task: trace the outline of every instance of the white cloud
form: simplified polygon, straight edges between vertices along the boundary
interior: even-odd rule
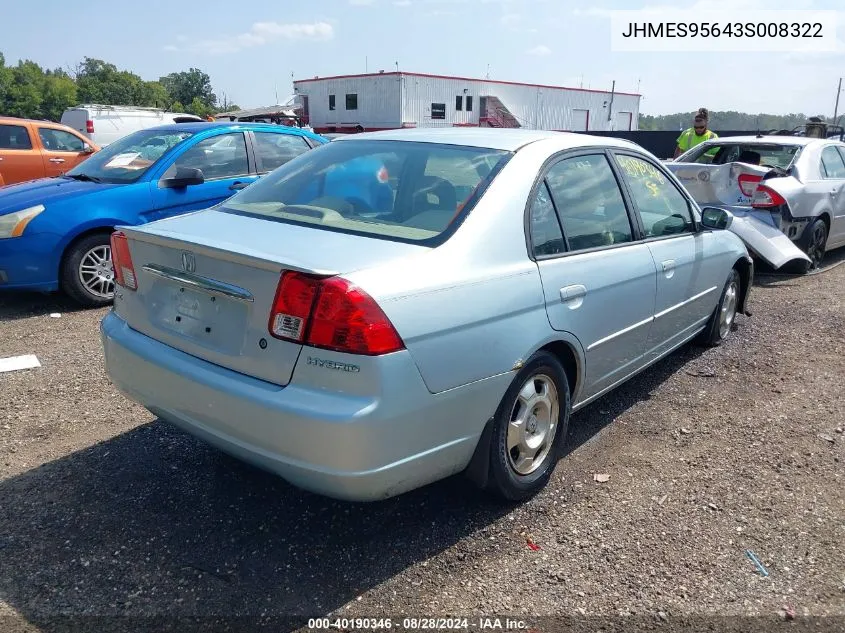
[[[539,45],[527,51],[527,55],[538,56],[547,56],[552,53],[551,49],[547,46],[543,45]]]
[[[246,48],[262,46],[276,40],[309,40],[322,41],[332,39],[334,35],[334,30],[331,24],[324,22],[302,23],[256,22],[251,27],[249,31],[238,34],[209,39],[198,40],[192,43],[186,41],[182,38],[176,38],[184,43],[180,46],[168,45],[163,48],[167,51],[189,51],[216,54],[234,53]]]
[[[393,4],[398,7],[407,7],[411,5],[411,0],[397,0],[393,2]]]

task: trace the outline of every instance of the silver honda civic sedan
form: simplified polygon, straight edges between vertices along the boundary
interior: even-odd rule
[[[113,309],[100,323],[107,371],[118,388],[161,418],[237,457],[274,472],[299,487],[341,499],[381,500],[463,471],[480,486],[507,500],[522,500],[540,491],[549,479],[566,438],[571,415],[691,339],[717,346],[731,333],[737,313],[746,313],[754,273],[752,261],[739,237],[730,231],[731,213],[716,209],[700,210],[659,159],[624,140],[555,132],[481,129],[418,129],[351,135],[301,155],[214,208],[116,231],[111,239],[117,289]]]

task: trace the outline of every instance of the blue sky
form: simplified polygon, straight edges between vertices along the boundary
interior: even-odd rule
[[[427,73],[484,77],[489,68],[490,79],[609,89],[614,79],[619,91],[639,91],[645,96],[640,109],[648,115],[707,108],[714,110],[781,113],[796,112],[832,114],[838,78],[845,75],[845,47],[840,43],[838,52],[809,54],[781,53],[623,53],[610,51],[610,10],[653,7],[659,4],[722,11],[729,20],[730,10],[839,9],[839,39],[845,41],[845,12],[840,0],[679,0],[655,0],[643,3],[603,0],[576,3],[550,0],[315,0],[240,4],[231,0],[208,0],[192,3],[146,0],[130,13],[111,0],[91,0],[77,7],[62,0],[52,0],[56,10],[34,10],[32,1],[4,0],[3,22],[36,26],[36,30],[5,28],[0,46],[9,64],[26,57],[48,67],[69,67],[86,56],[104,59],[149,79],[194,66],[210,74],[215,91],[244,107],[268,105],[292,93],[291,79],[396,69]]]

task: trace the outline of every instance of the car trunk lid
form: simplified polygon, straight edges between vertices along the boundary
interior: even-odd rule
[[[664,165],[672,171],[700,206],[711,205],[750,206],[752,197],[757,184],[762,181],[763,177],[772,170],[771,168],[736,162],[719,165],[668,162]]]
[[[207,210],[138,227],[120,229],[126,234],[138,287],[136,292],[117,286],[115,310],[133,329],[179,350],[243,374],[280,385],[288,384],[302,345],[270,336],[268,326],[277,287],[283,271],[295,271],[317,275],[332,276],[380,265],[428,248],[380,239],[355,236],[211,210]]]

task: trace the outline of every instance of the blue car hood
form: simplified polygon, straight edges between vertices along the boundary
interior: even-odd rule
[[[45,178],[17,184],[10,185],[0,188],[0,216],[40,204],[48,206],[52,203],[62,202],[88,195],[99,193],[118,187],[125,186],[118,184],[105,184],[60,177],[56,178]]]

